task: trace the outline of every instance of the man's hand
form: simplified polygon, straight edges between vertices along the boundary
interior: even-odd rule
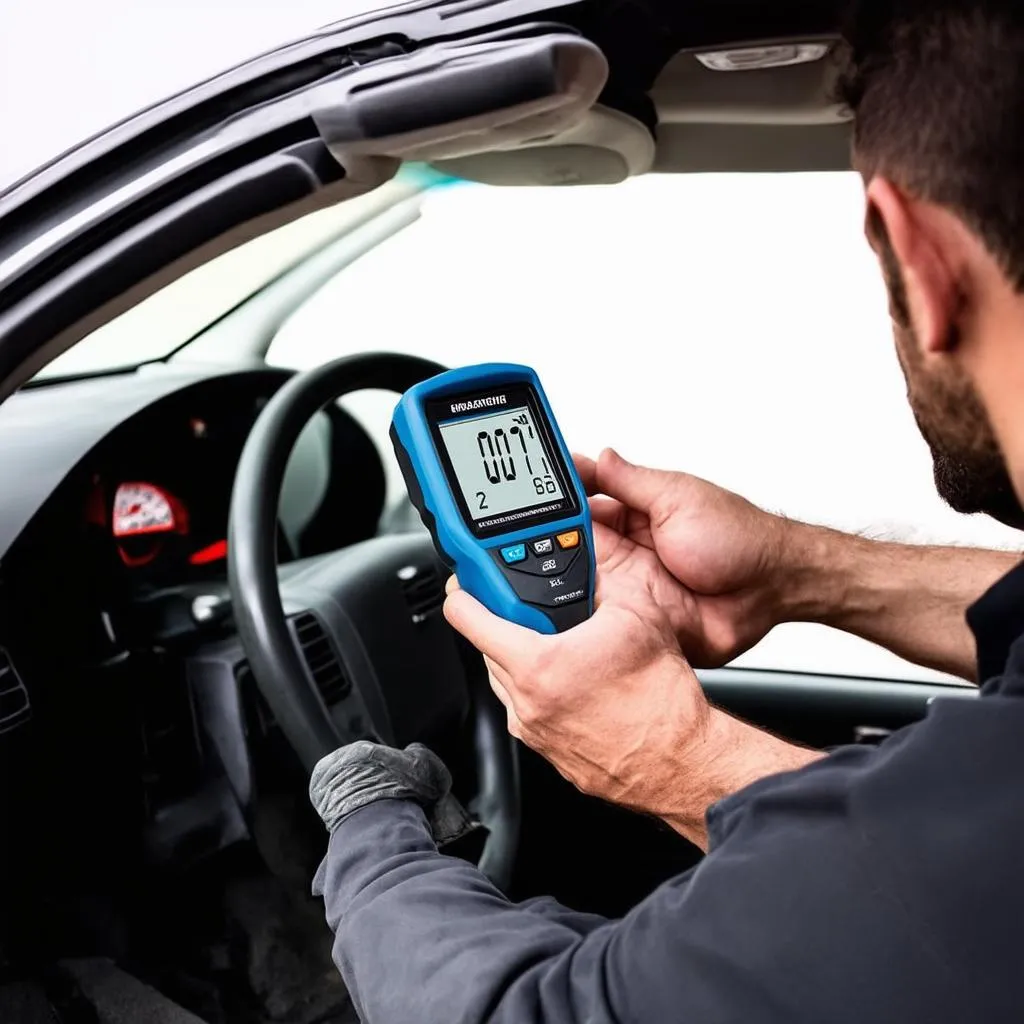
[[[598,569],[598,606],[593,618],[566,633],[547,637],[496,617],[451,581],[444,612],[450,623],[485,655],[493,688],[507,709],[509,731],[543,756],[583,792],[660,817],[700,846],[706,844],[704,818],[708,806],[760,777],[808,763],[820,755],[790,745],[711,708],[675,637],[672,619],[691,600],[683,587],[664,569],[654,552],[597,523],[594,530]]]
[[[719,667],[753,646],[785,617],[788,592],[786,543],[791,525],[788,521],[765,512],[739,496],[689,474],[642,468],[628,463],[609,449],[596,462],[578,455],[575,460],[586,490],[594,497],[591,503],[593,517],[620,538],[620,547],[606,552],[608,562],[634,557],[637,547],[654,554],[680,588],[661,580],[654,599],[664,607],[685,653],[698,667]]]
[[[628,463],[612,451],[605,451],[597,462],[577,456],[577,466],[591,499],[594,518],[622,539],[622,551],[632,555],[632,544],[653,553],[683,589],[661,580],[654,599],[663,606],[688,659],[702,668],[722,665],[752,647],[776,625],[786,622],[813,622],[831,626],[876,643],[913,662],[973,680],[975,676],[975,644],[965,621],[965,609],[1020,561],[1020,553],[882,543],[796,522],[763,511],[738,496],[691,475],[643,468]]]

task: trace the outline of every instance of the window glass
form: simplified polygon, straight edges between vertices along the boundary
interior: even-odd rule
[[[347,352],[385,349],[422,355],[452,366],[495,360],[527,363],[538,370],[570,447],[593,455],[609,444],[634,461],[696,473],[789,516],[897,540],[1019,546],[1018,537],[983,517],[959,517],[934,494],[930,458],[908,408],[877,264],[862,235],[864,194],[855,174],[789,175],[652,175],[613,187],[495,188],[469,184],[441,187],[427,195],[420,219],[344,270],[290,319],[271,348],[271,362],[305,368]],[[743,661],[761,667],[898,677],[933,678],[871,646],[818,627],[794,626],[780,630]],[[393,397],[366,395],[352,404],[385,445]]]

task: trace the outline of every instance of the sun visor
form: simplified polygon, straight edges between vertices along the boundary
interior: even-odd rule
[[[655,139],[645,124],[622,112],[598,105],[587,111],[580,121],[568,129],[551,137],[510,151],[486,152],[434,162],[433,166],[445,174],[490,185],[507,186],[544,186],[616,184],[630,177],[647,173],[654,164],[656,149]]]
[[[312,115],[321,137],[340,164],[350,171],[367,159],[386,157],[430,162],[502,150],[511,150],[568,132],[585,118],[607,82],[608,65],[600,49],[569,29],[553,26],[520,26],[513,30],[435,45],[352,69],[317,90]]]

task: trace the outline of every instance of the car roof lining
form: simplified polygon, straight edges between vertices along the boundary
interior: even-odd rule
[[[850,134],[847,114],[834,99],[840,52],[839,29],[846,0],[689,0],[622,0],[618,3],[572,5],[551,15],[572,24],[604,50],[612,70],[600,105],[629,116],[634,123],[622,122],[622,137],[616,141],[605,116],[580,125],[561,150],[565,183],[606,183],[613,167],[626,168],[637,151],[636,124],[641,123],[656,135],[656,153],[649,169],[670,173],[718,171],[755,172],[850,169]],[[815,62],[768,69],[725,72],[708,69],[697,60],[696,53],[792,42],[827,42],[831,48],[827,56]],[[556,155],[536,150],[560,145],[562,140],[550,140],[534,150],[535,162],[522,150],[502,166],[496,154],[464,158],[453,171],[471,179],[498,184],[551,184],[560,163]]]
[[[850,170],[851,128],[849,114],[836,99],[836,85],[842,50],[837,40],[831,39],[832,48],[826,58],[810,63],[768,69],[736,72],[711,71],[699,62],[692,51],[685,51],[671,59],[651,91],[658,113],[656,171],[673,173],[724,171],[749,172],[838,171]]]
[[[708,69],[691,50],[680,52],[668,63],[659,76],[652,91],[660,125],[683,123],[815,125],[845,122],[849,116],[835,98],[836,81],[840,67],[838,42],[834,39],[812,40],[829,45],[830,51],[825,57],[808,63],[766,69],[725,72]]]
[[[635,117],[601,103],[570,131],[513,151],[484,153],[434,163],[440,171],[476,181],[498,185],[610,184],[652,170],[664,173],[838,171],[850,169],[850,128],[848,114],[837,101],[835,85],[840,65],[838,39],[814,39],[831,45],[827,56],[811,63],[751,71],[723,72],[705,68],[693,50],[682,51],[668,62],[650,92],[658,118],[654,134]]]
[[[670,126],[661,133],[654,170],[669,173],[771,173],[848,171],[850,167],[850,132],[847,124],[806,126],[802,125],[752,124],[681,124]]]

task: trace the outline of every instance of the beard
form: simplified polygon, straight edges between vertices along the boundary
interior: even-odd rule
[[[885,244],[883,255],[899,360],[907,382],[908,397],[915,419],[932,455],[936,488],[940,496],[954,511],[964,514],[986,514],[1009,526],[1024,530],[1024,510],[1016,493],[989,417],[979,394],[971,381],[954,367],[927,368],[915,335],[901,273],[891,249]],[[953,336],[948,347],[951,351],[959,337]]]
[[[964,514],[986,514],[1009,526],[1024,530],[1024,510],[1017,496],[986,412],[972,384],[963,378],[925,371],[922,367],[911,369],[912,361],[901,354],[908,385],[908,395],[915,419],[932,455],[935,484],[940,497],[955,511]],[[897,343],[902,350],[912,350],[921,358],[913,337]]]

